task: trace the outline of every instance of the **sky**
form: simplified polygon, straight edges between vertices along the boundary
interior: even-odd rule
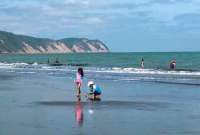
[[[0,2],[0,30],[12,32],[18,34],[23,34],[38,37],[57,39],[67,38],[68,37],[83,37],[91,39],[98,39],[102,41],[114,52],[145,52],[192,51],[200,51],[200,0],[120,0],[45,0],[5,0]]]

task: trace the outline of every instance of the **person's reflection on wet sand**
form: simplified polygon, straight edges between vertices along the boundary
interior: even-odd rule
[[[82,104],[80,100],[78,100],[76,106],[75,110],[76,118],[76,122],[81,126],[83,123],[83,111]]]

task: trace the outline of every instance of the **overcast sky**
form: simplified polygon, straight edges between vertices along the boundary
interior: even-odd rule
[[[32,36],[59,39],[67,37],[86,37],[92,39],[101,39],[111,50],[120,52],[125,51],[131,52],[140,51],[200,51],[200,0],[120,0],[122,1],[116,0],[5,0],[0,2],[0,30],[10,31],[19,34],[24,34]]]

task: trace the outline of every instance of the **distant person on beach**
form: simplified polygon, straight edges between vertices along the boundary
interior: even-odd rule
[[[100,100],[100,97],[102,92],[100,87],[93,82],[95,81],[89,81],[88,84],[89,89],[90,87],[90,91],[88,95],[88,99],[93,100]]]
[[[75,82],[77,87],[77,95],[75,96],[80,97],[81,91],[82,80],[84,76],[83,68],[78,68],[78,70],[76,74],[76,78]]]
[[[176,60],[172,60],[170,63],[170,68],[171,70],[175,70],[176,68]]]
[[[140,65],[142,69],[143,67],[144,69],[144,59],[142,57]]]

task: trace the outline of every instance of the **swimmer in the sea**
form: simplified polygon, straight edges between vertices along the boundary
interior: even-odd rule
[[[175,70],[176,68],[176,60],[172,60],[170,63],[170,68],[171,70]]]
[[[144,59],[142,57],[140,64],[141,68],[144,68]]]

